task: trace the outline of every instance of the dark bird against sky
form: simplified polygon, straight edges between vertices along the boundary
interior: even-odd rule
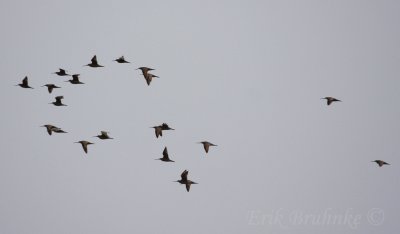
[[[19,86],[23,88],[29,88],[34,89],[28,85],[28,78],[26,75],[25,77],[22,81],[22,83],[15,85],[18,86]]]
[[[190,180],[188,180],[188,171],[186,170],[184,170],[181,175],[181,179],[174,182],[179,182],[180,184],[184,184],[186,185],[186,189],[188,193],[190,190],[191,185],[193,184],[197,184],[197,183]]]

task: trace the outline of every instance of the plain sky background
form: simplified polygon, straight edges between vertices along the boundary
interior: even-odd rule
[[[0,146],[0,234],[172,233],[395,233],[399,227],[400,169],[399,149],[400,49],[400,2],[371,0],[235,1],[5,1],[0,1],[0,66],[1,70],[0,103],[2,108]],[[361,217],[353,230],[348,223],[300,222],[307,214],[319,216],[326,213],[343,217],[346,213]],[[53,74],[59,67],[80,75],[84,85],[73,85],[63,82],[68,79]],[[153,73],[161,77],[147,86],[140,72],[134,69],[140,66],[156,68]],[[189,171],[189,178],[199,183],[186,192],[184,185],[173,183],[185,168]],[[162,138],[156,139],[152,127],[165,122],[177,130],[165,132]],[[39,125],[54,124],[69,133],[50,136]],[[168,147],[171,159],[177,163],[165,163],[153,160],[160,157],[164,146]],[[218,145],[206,155],[198,141],[207,140]],[[94,142],[86,156],[80,145],[72,143],[84,139]],[[104,68],[83,67],[96,54]],[[93,137],[103,130],[109,131],[114,140],[102,141]],[[65,108],[49,105],[57,95],[64,95]],[[344,101],[328,106],[320,97],[333,96]],[[16,87],[27,74],[33,90]],[[50,93],[41,85],[52,83],[63,87]],[[381,159],[393,164],[380,169],[371,160]],[[122,55],[133,64],[118,64],[112,61]],[[260,219],[271,216],[278,220],[274,222]]]

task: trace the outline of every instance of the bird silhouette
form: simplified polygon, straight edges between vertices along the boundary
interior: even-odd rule
[[[108,132],[104,131],[101,131],[101,134],[93,137],[98,137],[98,138],[103,140],[108,139],[115,139],[108,136]]]
[[[334,102],[341,102],[341,100],[331,97],[325,97],[320,99],[326,99],[327,101],[327,105],[331,105],[333,101]]]
[[[124,57],[125,56],[120,56],[122,57],[118,57],[120,58],[113,60],[119,63],[131,63],[127,61],[126,61]]]
[[[160,136],[162,136],[162,131],[165,130],[176,130],[174,129],[169,127],[168,124],[164,123],[163,124],[156,126],[150,127],[155,129],[155,134],[157,138]]]
[[[190,190],[191,185],[193,184],[197,184],[197,183],[187,179],[188,175],[188,171],[186,170],[184,170],[181,175],[181,179],[174,182],[179,182],[180,184],[184,184],[186,185],[186,189],[188,193]]]
[[[69,76],[71,75],[67,74],[65,70],[60,68],[59,67],[59,71],[58,72],[54,72],[53,74],[57,74],[59,76]]]
[[[74,74],[73,76],[72,74],[72,79],[64,82],[70,82],[72,84],[85,84],[79,80],[79,75],[81,74]]]
[[[52,135],[52,132],[61,133],[68,133],[62,130],[62,129],[50,124],[47,124],[40,127],[46,127],[47,131],[48,134],[51,135]]]
[[[53,89],[57,88],[61,88],[53,84],[47,84],[42,86],[43,87],[47,87],[49,93],[52,93]]]
[[[22,83],[15,85],[18,86],[19,86],[23,88],[27,88],[34,89],[28,85],[28,78],[26,75],[25,77],[22,81]]]
[[[203,141],[201,142],[197,142],[203,144],[204,149],[206,153],[208,153],[210,145],[211,146],[218,146],[214,144],[207,141]]]
[[[163,154],[163,157],[155,160],[160,160],[166,162],[175,162],[172,160],[170,160],[167,149],[167,147],[165,147],[162,154]]]
[[[62,96],[57,96],[55,97],[56,101],[48,104],[52,104],[56,106],[68,106],[64,104],[63,104],[61,100],[65,97]]]
[[[85,153],[88,153],[88,145],[93,144],[95,144],[88,141],[82,140],[81,141],[75,142],[73,143],[79,143],[81,144],[83,149]]]
[[[382,167],[384,165],[390,165],[390,164],[384,161],[380,160],[374,160],[376,161],[371,161],[376,163],[380,166],[378,167]]]
[[[97,67],[105,67],[103,66],[98,64],[97,57],[95,54],[91,60],[91,63],[90,63],[84,66],[88,66],[96,68]]]

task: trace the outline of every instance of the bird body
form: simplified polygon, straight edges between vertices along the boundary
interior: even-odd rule
[[[201,142],[197,142],[203,144],[204,149],[206,153],[208,153],[210,145],[211,146],[218,146],[214,144],[207,141],[203,141]]]
[[[21,84],[17,84],[16,86],[19,86],[23,88],[29,88],[34,89],[28,85],[28,77],[26,76],[25,75],[24,79],[23,79]]]
[[[374,160],[376,161],[371,161],[377,163],[379,167],[382,167],[384,165],[390,165],[390,164],[384,161],[380,160]]]
[[[197,184],[196,182],[189,180],[188,180],[187,176],[188,178],[188,171],[186,170],[184,170],[181,175],[181,179],[174,182],[179,182],[180,184],[184,184],[186,185],[186,189],[188,193],[190,190],[191,185],[193,184]]]
[[[91,63],[90,63],[84,66],[88,66],[96,68],[99,67],[105,67],[103,66],[98,64],[97,57],[98,56],[94,55],[91,60]]]
[[[53,74],[57,74],[59,76],[69,76],[69,74],[67,74],[65,70],[60,68],[59,67],[59,71],[58,72],[54,72]]]
[[[166,162],[175,162],[172,160],[170,160],[167,149],[167,147],[165,147],[163,151],[163,157],[155,160],[160,160]]]
[[[55,97],[56,101],[48,104],[52,104],[56,106],[68,106],[64,104],[63,104],[61,100],[65,97],[62,96],[57,96]]]
[[[168,124],[164,123],[162,124],[160,124],[162,125],[151,127],[155,129],[155,134],[157,138],[160,136],[162,136],[162,131],[165,130],[176,130],[174,129],[169,127]]]
[[[101,134],[93,137],[98,137],[98,138],[103,140],[108,139],[114,139],[108,136],[108,132],[104,131],[101,131]]]
[[[72,84],[85,84],[79,80],[79,75],[81,74],[74,74],[73,76],[72,74],[72,79],[65,82],[70,82]]]
[[[127,61],[126,61],[124,57],[125,56],[120,56],[122,57],[118,57],[120,58],[113,60],[119,63],[131,63]]]
[[[73,143],[79,143],[81,144],[83,149],[85,153],[88,153],[88,145],[93,144],[95,144],[88,141],[82,140],[81,141],[75,142]]]
[[[52,132],[61,133],[68,133],[62,130],[62,129],[50,124],[47,124],[40,127],[46,127],[47,131],[49,135],[52,135]]]
[[[49,93],[52,93],[53,89],[57,88],[61,88],[53,84],[47,84],[42,86],[43,87],[47,87]]]
[[[334,102],[341,102],[341,100],[331,97],[325,97],[320,99],[326,99],[327,101],[327,105],[330,105]]]

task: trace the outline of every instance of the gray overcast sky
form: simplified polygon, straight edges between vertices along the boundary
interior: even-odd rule
[[[0,102],[2,108],[0,162],[0,234],[172,233],[393,233],[398,229],[399,191],[399,160],[400,38],[400,3],[396,1],[339,0],[270,1],[18,1],[2,0],[0,4],[0,65],[1,71]],[[79,73],[85,85],[74,86],[52,73],[63,67],[70,73]],[[148,87],[139,71],[133,70],[141,65],[155,68],[154,74],[161,76]],[[188,194],[183,185],[174,182],[185,168],[189,171],[189,178],[199,183]],[[150,127],[164,122],[176,129],[157,139]],[[41,125],[50,123],[60,127],[69,133],[49,136]],[[153,160],[160,157],[164,146],[168,147],[170,157],[177,163],[165,163]],[[198,141],[207,140],[218,144],[206,156]],[[101,130],[107,130],[115,140],[103,141],[93,138]],[[80,145],[72,143],[84,139],[92,141],[88,155],[84,154]],[[96,54],[104,68],[83,67]],[[344,101],[328,107],[320,97],[333,96]],[[15,87],[26,74],[34,90]],[[49,105],[57,95],[64,95],[65,108]],[[63,87],[48,94],[46,88],[39,87],[47,83],[54,83]],[[393,164],[380,169],[371,160],[381,159]],[[122,55],[133,64],[118,64],[112,61]],[[335,222],[334,217],[344,219]]]

